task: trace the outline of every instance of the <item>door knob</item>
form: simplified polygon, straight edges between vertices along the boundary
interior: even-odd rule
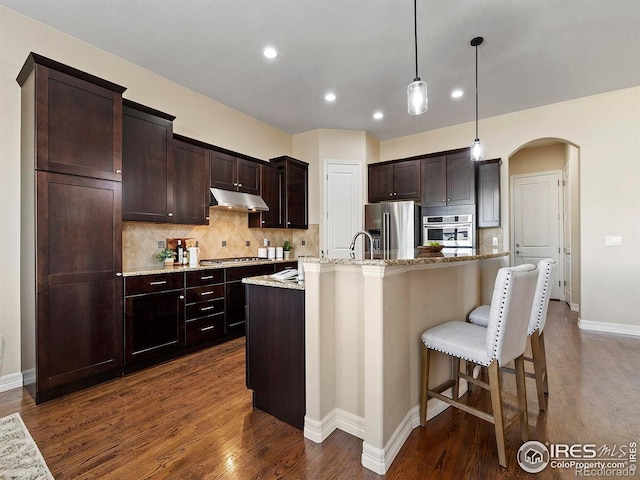
[[[517,250],[515,251],[516,255],[519,255],[521,253]]]
[[[520,247],[520,244],[516,244],[516,247]]]

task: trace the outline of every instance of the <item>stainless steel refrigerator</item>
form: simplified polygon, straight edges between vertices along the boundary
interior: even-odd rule
[[[374,258],[395,259],[407,259],[414,258],[416,254],[416,247],[421,244],[421,206],[412,201],[400,201],[365,205],[365,230],[373,236]],[[365,242],[365,258],[369,258],[369,242]]]

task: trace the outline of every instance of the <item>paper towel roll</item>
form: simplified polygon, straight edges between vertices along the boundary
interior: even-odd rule
[[[276,256],[275,247],[267,247],[268,257],[270,259],[275,259]]]
[[[268,254],[267,253],[267,248],[265,247],[261,247],[259,248],[258,249],[258,257],[261,258],[267,258]]]
[[[276,247],[276,251],[275,255],[276,259],[282,259],[283,257],[283,247]]]

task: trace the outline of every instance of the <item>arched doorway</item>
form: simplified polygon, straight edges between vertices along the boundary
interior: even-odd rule
[[[567,302],[573,311],[578,311],[580,302],[580,228],[579,205],[579,147],[564,139],[545,138],[531,141],[521,146],[509,156],[508,166],[509,186],[510,246],[512,264],[535,263],[537,259],[549,256],[558,260],[559,283],[555,283],[552,297]]]

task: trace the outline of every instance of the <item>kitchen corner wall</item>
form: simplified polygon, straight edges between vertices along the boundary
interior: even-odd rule
[[[259,247],[263,246],[264,239],[269,239],[271,246],[282,246],[285,240],[289,240],[292,245],[291,260],[301,256],[319,256],[319,224],[310,224],[308,230],[294,229],[270,229],[248,228],[248,213],[234,212],[211,208],[209,214],[211,223],[207,226],[163,224],[140,222],[123,222],[123,270],[129,270],[139,267],[162,266],[155,257],[161,249],[157,247],[158,241],[164,241],[168,238],[193,238],[198,241],[201,252],[200,258],[212,258],[257,256]],[[222,241],[226,241],[226,247],[222,246]],[[248,240],[250,245],[245,245]]]

